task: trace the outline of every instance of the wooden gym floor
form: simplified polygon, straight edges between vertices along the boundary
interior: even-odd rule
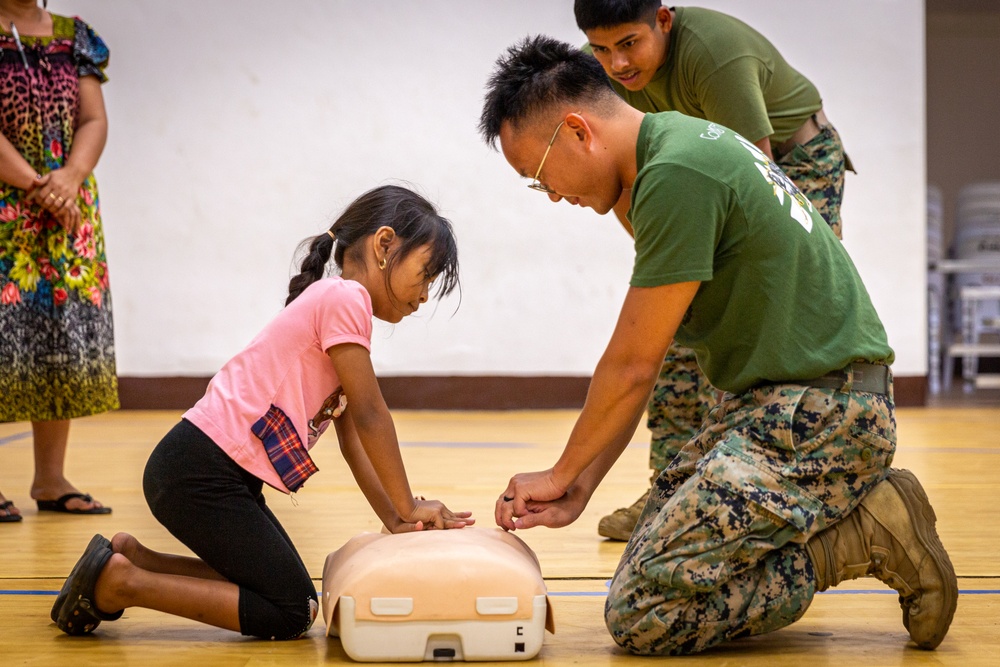
[[[110,516],[80,517],[36,512],[27,495],[32,467],[31,431],[27,424],[0,424],[0,488],[26,515],[22,523],[0,524],[0,665],[290,665],[349,662],[336,639],[327,639],[321,618],[302,641],[264,642],[143,609],[130,609],[120,621],[102,624],[92,637],[72,638],[61,633],[47,618],[55,594],[92,534],[129,531],[154,549],[187,553],[150,515],[141,494],[141,472],[149,450],[177,420],[181,412],[120,412],[73,422],[68,470],[71,480],[115,509]],[[908,646],[895,594],[875,580],[857,580],[817,596],[803,620],[771,635],[742,640],[698,656],[672,659],[687,665],[962,665],[1000,665],[1000,408],[993,406],[899,409],[899,446],[894,465],[915,471],[936,507],[939,532],[957,570],[961,595],[950,633],[936,652],[923,652]],[[512,473],[550,466],[564,443],[576,416],[574,411],[531,412],[394,412],[413,492],[444,500],[451,508],[473,510],[483,529],[492,529],[492,503]],[[538,554],[554,606],[557,632],[548,636],[537,660],[550,665],[640,664],[647,661],[619,651],[604,628],[602,612],[606,586],[624,546],[597,537],[596,522],[608,510],[631,503],[645,484],[648,433],[641,428],[579,522],[562,530],[535,529],[518,533]],[[381,527],[357,489],[332,437],[312,451],[321,471],[297,497],[297,506],[287,497],[271,491],[268,500],[294,540],[319,587],[324,557],[353,535]]]

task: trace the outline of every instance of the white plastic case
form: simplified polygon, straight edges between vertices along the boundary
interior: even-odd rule
[[[542,647],[545,630],[554,631],[554,623],[538,561],[531,549],[514,535],[498,529],[465,528],[458,530],[435,530],[394,535],[370,533],[357,536],[327,557],[323,574],[323,611],[328,635],[339,636],[347,656],[358,661],[492,661],[525,660],[535,657]]]

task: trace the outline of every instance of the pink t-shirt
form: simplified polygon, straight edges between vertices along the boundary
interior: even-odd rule
[[[213,440],[241,467],[280,491],[289,492],[270,460],[261,441],[250,428],[274,407],[280,409],[290,420],[299,439],[308,450],[327,424],[314,424],[315,431],[310,435],[310,420],[317,415],[327,398],[340,389],[341,384],[326,350],[339,344],[354,343],[370,349],[373,311],[369,294],[359,283],[332,276],[313,283],[285,308],[239,353],[223,366],[211,381],[204,397],[183,415]]]

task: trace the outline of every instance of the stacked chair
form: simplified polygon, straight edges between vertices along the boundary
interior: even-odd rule
[[[944,256],[943,230],[944,224],[944,211],[943,196],[939,187],[929,184],[927,192],[927,299],[928,325],[928,379],[929,391],[933,394],[940,393],[942,386],[944,323],[943,317],[946,311],[947,297],[947,275],[939,270],[939,265]]]
[[[981,372],[981,357],[1000,357],[1000,182],[982,182],[968,185],[960,191],[956,206],[955,235],[952,247],[952,255],[955,261],[955,277],[952,287],[953,321],[960,334],[960,342],[950,345],[949,357],[961,357],[964,389],[969,392],[985,387],[1000,387],[1000,373],[988,374]],[[945,373],[945,383],[950,375]]]

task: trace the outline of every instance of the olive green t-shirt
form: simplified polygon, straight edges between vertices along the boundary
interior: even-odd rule
[[[631,286],[648,287],[691,281],[702,283],[676,334],[677,342],[694,350],[699,364],[713,386],[736,394],[763,382],[777,382],[818,377],[855,361],[891,363],[894,357],[881,322],[850,257],[823,218],[780,169],[751,142],[721,125],[671,112],[644,115],[636,148],[638,173],[632,188],[629,216],[634,232],[636,254]]]
[[[769,136],[772,144],[785,142],[822,104],[819,92],[809,80],[789,65],[775,47],[760,33],[734,17],[709,9],[678,6],[670,33],[667,59],[647,85],[641,91],[633,92],[611,79],[612,86],[633,108],[646,112],[676,111],[724,125],[755,142]]]

